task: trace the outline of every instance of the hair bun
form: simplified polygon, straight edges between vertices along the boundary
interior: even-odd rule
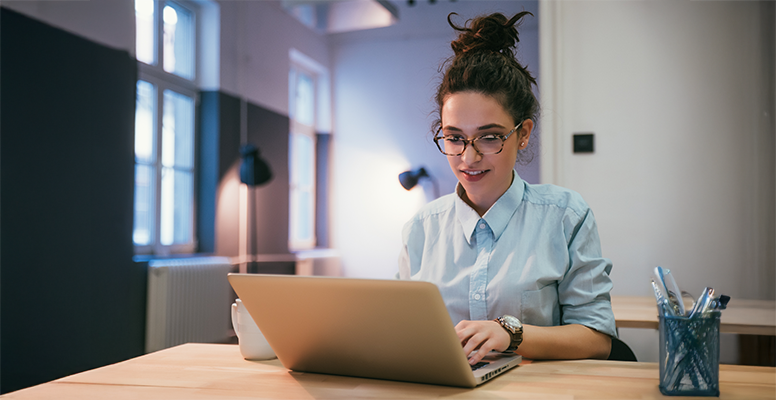
[[[467,53],[483,51],[500,53],[511,58],[515,57],[513,51],[519,41],[516,24],[524,16],[532,13],[524,11],[508,19],[501,13],[496,13],[485,16],[481,16],[469,21],[462,27],[456,26],[450,18],[458,13],[449,13],[448,22],[455,30],[463,32],[450,44],[457,57]]]

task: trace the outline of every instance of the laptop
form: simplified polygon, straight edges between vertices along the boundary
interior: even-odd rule
[[[438,288],[430,282],[283,275],[229,274],[228,280],[285,368],[296,371],[340,375],[473,388],[518,365],[523,358],[513,353],[490,352],[476,370],[469,365]]]

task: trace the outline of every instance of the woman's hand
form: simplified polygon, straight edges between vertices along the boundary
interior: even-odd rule
[[[523,341],[515,353],[532,360],[541,359],[606,359],[610,353],[611,345],[611,338],[607,335],[582,325],[574,324],[544,327],[523,324]],[[456,332],[471,365],[475,364],[492,350],[505,351],[511,342],[511,337],[501,325],[494,321],[474,321],[462,320],[455,328]],[[480,350],[474,354],[470,354],[475,350]]]
[[[498,323],[494,321],[473,321],[463,320],[456,325],[455,329],[464,351],[471,365],[473,365],[481,361],[484,356],[488,354],[491,350],[504,351],[508,348],[511,342],[511,338],[508,332]],[[474,354],[471,353],[476,350],[479,350]]]

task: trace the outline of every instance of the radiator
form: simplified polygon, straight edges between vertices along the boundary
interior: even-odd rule
[[[227,257],[199,257],[193,258],[154,260],[149,262],[145,352],[151,352],[189,342],[211,343],[216,342],[225,342],[229,337],[231,292],[227,279],[227,275],[232,267]]]

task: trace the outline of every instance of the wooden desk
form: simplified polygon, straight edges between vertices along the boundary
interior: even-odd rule
[[[358,398],[381,399],[411,398],[415,399],[444,397],[468,399],[663,399],[658,387],[658,365],[654,363],[637,363],[584,360],[580,361],[526,362],[505,374],[475,389],[468,389],[327,375],[289,372],[277,360],[260,362],[242,360],[237,345],[186,344],[4,395],[3,399],[59,399],[109,399],[113,400],[132,399],[260,399],[349,399]],[[721,365],[720,370],[720,399],[776,399],[776,368]]]
[[[757,335],[776,336],[776,301],[732,299],[725,310],[721,313],[720,329],[722,333],[730,333],[750,335]],[[623,296],[612,296],[612,307],[615,317],[616,327],[621,328],[639,328],[658,329],[658,317],[656,303],[654,297]]]

